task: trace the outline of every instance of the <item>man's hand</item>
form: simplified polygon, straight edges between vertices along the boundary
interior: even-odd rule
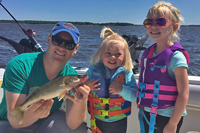
[[[71,91],[73,95],[69,95],[67,92],[64,96],[70,100],[67,100],[66,109],[66,122],[68,126],[72,129],[75,129],[82,124],[82,123],[86,118],[87,108],[87,104],[88,96],[90,92],[90,87],[84,84],[78,87],[77,86],[75,91],[75,89],[71,89]]]
[[[90,91],[90,87],[84,84],[82,85],[78,87],[77,87],[76,91],[73,87],[73,89],[71,89],[71,91],[73,95],[69,95],[67,92],[65,95],[65,97],[69,99],[75,103],[84,102],[82,101],[87,101],[88,96]]]
[[[41,100],[31,105],[27,110],[31,115],[39,119],[40,118],[46,118],[50,113],[50,111],[54,102],[52,99],[48,99],[50,100]]]

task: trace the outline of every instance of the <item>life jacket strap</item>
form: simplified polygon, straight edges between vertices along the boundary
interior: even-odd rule
[[[150,114],[150,122],[149,129],[149,133],[154,133],[155,126],[156,122],[157,111],[158,105],[158,101],[159,99],[158,98],[160,85],[160,81],[155,80],[154,83],[154,89],[152,102]]]
[[[140,82],[139,81],[138,86],[139,90],[154,90],[154,84],[148,84]],[[159,91],[160,90],[161,91],[176,92],[177,92],[177,88],[178,87],[174,86],[160,85]]]
[[[142,91],[137,91],[137,93],[136,94],[138,98],[149,99],[153,99],[153,94],[149,93],[141,92]],[[178,96],[168,95],[159,94],[159,100],[172,101],[176,101],[177,97]]]
[[[90,126],[92,130],[92,133],[102,133],[100,129],[96,126],[96,118],[94,117],[94,113],[92,109],[90,112],[91,116],[90,121],[90,123],[91,121]],[[90,102],[90,106],[92,107],[92,103],[93,104],[91,100]],[[90,96],[88,98],[91,96],[92,97],[92,95],[88,95]]]
[[[96,110],[89,107],[88,108],[89,112],[93,112],[95,114],[102,116],[111,116],[120,115],[128,112],[131,111],[131,107],[125,108],[126,109],[112,111],[108,110]]]
[[[91,96],[93,94],[90,94],[89,98],[88,96],[88,100],[93,102],[94,103],[108,104],[117,103],[121,103],[127,101],[123,98],[117,98],[113,99],[109,98],[95,98]]]
[[[124,98],[117,98],[113,99],[109,98],[94,98],[92,93],[90,93],[89,97],[88,95],[88,99],[90,102],[90,108],[89,106],[88,109],[89,113],[90,111],[91,117],[91,125],[92,133],[102,133],[100,129],[96,126],[96,120],[94,116],[94,114],[96,114],[102,116],[113,116],[123,114],[128,112],[131,111],[131,107],[129,107],[125,109],[112,111],[106,110],[96,110],[92,108],[91,108],[93,105],[93,103],[109,104],[114,103],[122,103],[126,101]]]
[[[90,123],[92,130],[96,130],[96,119],[90,119]]]
[[[96,119],[94,118],[95,119],[91,119],[91,123],[90,126],[91,124],[92,133],[102,133],[100,129],[96,126]]]

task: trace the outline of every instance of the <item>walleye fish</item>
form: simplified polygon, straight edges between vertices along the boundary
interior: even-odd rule
[[[20,125],[21,125],[23,121],[23,117],[25,109],[30,105],[42,99],[46,100],[51,99],[55,97],[59,97],[59,101],[64,98],[65,94],[65,93],[69,92],[69,90],[75,87],[76,87],[84,82],[88,79],[88,76],[84,75],[67,75],[58,78],[40,87],[32,87],[24,103],[14,108],[10,113],[16,117]]]

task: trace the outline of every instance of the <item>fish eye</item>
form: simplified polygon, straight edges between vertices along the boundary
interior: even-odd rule
[[[82,78],[83,76],[82,75],[78,75],[78,78]]]

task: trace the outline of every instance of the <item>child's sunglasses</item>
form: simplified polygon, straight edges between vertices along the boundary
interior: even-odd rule
[[[143,23],[144,27],[148,29],[155,23],[158,27],[163,28],[165,27],[167,23],[169,23],[173,24],[174,23],[170,21],[165,18],[160,17],[162,18],[150,19],[145,19]]]
[[[75,48],[76,44],[73,42],[75,41],[65,40],[64,39],[60,37],[55,35],[56,36],[51,36],[51,40],[53,44],[57,46],[61,46],[64,41],[64,47],[69,50],[73,50]]]

